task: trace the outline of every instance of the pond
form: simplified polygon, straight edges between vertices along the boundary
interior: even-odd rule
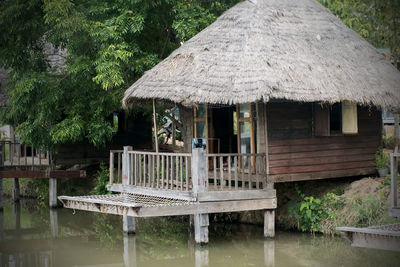
[[[399,266],[400,253],[380,250],[351,247],[347,241],[339,237],[332,238],[319,235],[283,232],[277,232],[275,240],[263,240],[263,228],[259,226],[227,223],[210,225],[210,244],[206,247],[199,247],[194,244],[194,234],[190,230],[188,217],[137,219],[137,234],[133,236],[122,235],[122,218],[118,216],[63,209],[49,210],[46,206],[30,200],[23,200],[18,205],[6,201],[4,210],[0,217],[0,266],[99,266],[105,267],[118,266],[160,266],[164,267],[195,266],[317,266]]]

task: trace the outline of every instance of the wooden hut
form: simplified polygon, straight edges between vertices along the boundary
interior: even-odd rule
[[[172,102],[180,107],[186,153],[160,153],[157,148],[155,152],[133,150],[128,145],[122,150],[110,150],[110,179],[107,190],[121,193],[101,196],[59,197],[65,207],[107,213],[123,215],[124,231],[128,233],[136,231],[133,217],[194,215],[195,240],[199,243],[208,243],[208,213],[233,212],[249,210],[264,210],[264,237],[274,237],[274,210],[277,204],[276,191],[272,188],[275,182],[317,179],[371,174],[375,172],[374,155],[380,144],[382,123],[380,109],[400,106],[400,73],[375,49],[314,0],[259,0],[242,2],[227,11],[211,25],[185,43],[164,60],[146,73],[124,93],[123,106],[134,105],[135,101],[152,100],[155,114],[155,101]],[[207,139],[207,152],[197,139],[191,142],[194,137]]]
[[[254,1],[243,1],[227,11],[208,27],[186,42],[163,61],[147,72],[125,92],[123,103],[127,107],[138,100],[151,99],[176,103],[181,107],[182,118],[185,125],[183,131],[186,151],[190,150],[190,140],[194,137],[208,138],[208,154],[245,153],[266,153],[267,178],[271,182],[282,182],[375,174],[374,154],[380,145],[382,128],[381,109],[400,107],[400,72],[393,66],[377,50],[344,24],[327,9],[314,0],[259,0]],[[227,165],[225,157],[222,164]]]

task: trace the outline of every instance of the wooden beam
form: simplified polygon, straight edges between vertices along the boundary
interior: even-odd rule
[[[320,172],[304,173],[286,174],[270,175],[269,178],[276,183],[285,182],[301,181],[314,180],[332,178],[339,178],[344,177],[355,176],[368,175],[376,173],[376,167],[370,167],[368,168],[360,168],[341,170],[324,171]]]
[[[276,198],[276,190],[234,190],[230,191],[216,191],[198,192],[198,202],[228,201],[235,200],[266,199],[271,198]]]
[[[98,212],[110,214],[123,215],[138,217],[148,217],[171,216],[197,214],[217,213],[230,212],[235,212],[253,210],[275,209],[277,205],[277,201],[276,198],[270,199],[244,200],[238,201],[231,201],[211,202],[175,205],[168,205],[144,207],[133,207],[120,202],[115,202],[101,203],[101,201],[97,200],[90,201],[89,199],[83,200],[75,200],[70,197],[60,196],[59,198],[63,203],[66,208]]]
[[[153,99],[153,116],[154,130],[155,146],[156,153],[157,152],[159,152],[158,141],[157,131],[156,114],[156,108],[155,99]]]
[[[11,170],[7,171],[0,171],[0,179],[7,178],[85,178],[86,176],[86,171],[81,170],[79,171],[67,171],[63,170],[47,171],[24,171],[14,170]]]

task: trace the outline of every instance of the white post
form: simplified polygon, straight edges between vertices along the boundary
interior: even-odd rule
[[[122,169],[122,182],[123,186],[129,186],[132,180],[131,173],[131,162],[130,157],[128,151],[132,150],[132,146],[124,146],[123,150]],[[124,234],[134,234],[135,232],[135,218],[131,216],[123,215],[123,230]],[[127,193],[121,193],[124,194],[126,198],[127,197]]]
[[[57,198],[57,179],[55,178],[49,178],[49,207],[52,208],[56,208],[58,207]]]
[[[206,160],[207,162],[205,140],[201,139],[193,139],[192,146],[192,163],[191,167],[192,175],[192,184],[193,192],[195,195],[200,192],[204,192],[207,191],[207,167]],[[199,244],[208,244],[208,232],[209,218],[208,214],[194,214],[195,241]]]
[[[275,236],[275,211],[273,210],[265,210],[264,213],[264,237],[267,238],[274,238]]]

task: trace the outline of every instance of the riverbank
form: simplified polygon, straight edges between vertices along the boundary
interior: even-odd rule
[[[396,219],[388,215],[390,188],[390,178],[373,178],[369,177],[358,179],[335,179],[318,181],[312,181],[293,183],[277,184],[276,187],[278,199],[278,208],[276,211],[276,225],[279,230],[297,230],[307,232],[320,232],[326,234],[336,234],[335,227],[340,226],[345,226],[362,227],[400,222],[400,219]],[[263,224],[262,212],[254,212],[246,212],[240,215],[239,222],[261,224]]]

